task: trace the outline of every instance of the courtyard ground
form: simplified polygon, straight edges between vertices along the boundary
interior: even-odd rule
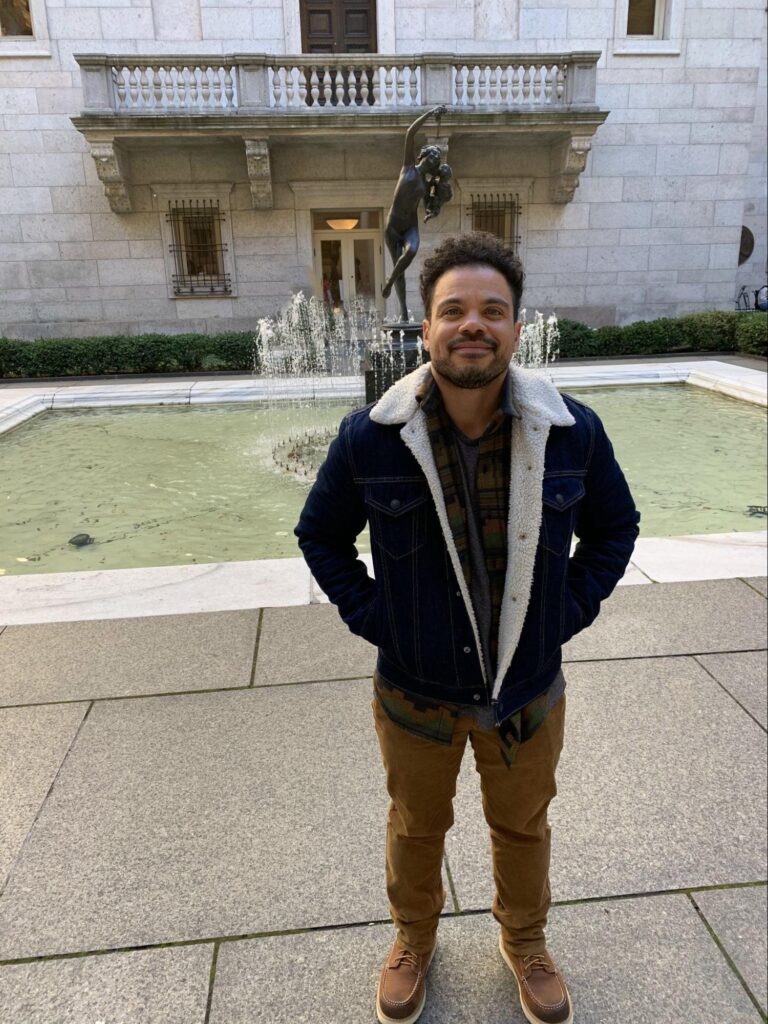
[[[383,859],[386,797],[369,707],[374,649],[348,633],[327,603],[293,607],[0,626],[0,1021],[7,1024],[363,1024],[374,1021],[374,986],[392,936],[385,895]],[[570,982],[577,1024],[755,1024],[766,1019],[766,578],[758,577],[620,586],[593,627],[565,647],[568,710],[565,748],[551,817],[554,833],[550,946]],[[445,856],[446,904],[422,1024],[524,1024],[513,979],[500,958],[491,904],[490,858],[477,781],[467,754]]]

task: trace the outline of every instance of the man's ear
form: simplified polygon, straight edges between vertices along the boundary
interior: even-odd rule
[[[428,319],[424,319],[422,323],[422,340],[424,349],[428,351],[429,349],[429,334],[430,322]]]

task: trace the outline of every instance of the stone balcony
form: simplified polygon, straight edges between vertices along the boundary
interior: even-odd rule
[[[162,138],[240,138],[245,146],[254,207],[267,209],[271,204],[270,148],[282,141],[332,135],[359,142],[366,136],[402,135],[405,127],[424,110],[441,103],[448,107],[440,126],[440,141],[446,146],[456,136],[514,135],[523,145],[539,145],[550,150],[552,202],[565,203],[572,198],[595,132],[608,115],[595,102],[598,52],[525,55],[440,54],[398,55],[367,54],[278,56],[232,55],[226,57],[77,55],[82,77],[84,110],[72,121],[88,142],[114,212],[130,212],[130,200],[121,160],[123,149]]]

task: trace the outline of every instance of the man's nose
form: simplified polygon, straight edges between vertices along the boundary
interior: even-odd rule
[[[480,317],[476,314],[472,313],[468,313],[460,329],[460,333],[465,336],[473,338],[477,337],[481,337],[485,335],[485,327]]]

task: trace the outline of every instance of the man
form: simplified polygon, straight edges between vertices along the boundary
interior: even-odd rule
[[[550,902],[548,805],[555,792],[555,771],[562,746],[565,702],[560,645],[592,622],[625,570],[638,532],[639,516],[598,416],[539,376],[509,365],[519,343],[523,269],[512,251],[491,235],[477,234],[445,241],[426,262],[421,277],[424,345],[432,360],[396,383],[376,404],[346,416],[309,496],[295,533],[311,570],[351,630],[379,647],[373,707],[391,801],[387,828],[386,887],[397,936],[381,974],[377,994],[377,1015],[382,1024],[412,1024],[422,1011],[444,893],[440,882],[444,837],[453,822],[452,797],[467,738],[472,743],[491,835],[496,894],[492,911],[501,927],[500,952],[516,978],[524,1014],[532,1024],[567,1024],[573,1017],[566,984],[546,950],[544,931]],[[368,520],[376,581],[357,557],[355,540]],[[574,531],[580,542],[569,556]]]

